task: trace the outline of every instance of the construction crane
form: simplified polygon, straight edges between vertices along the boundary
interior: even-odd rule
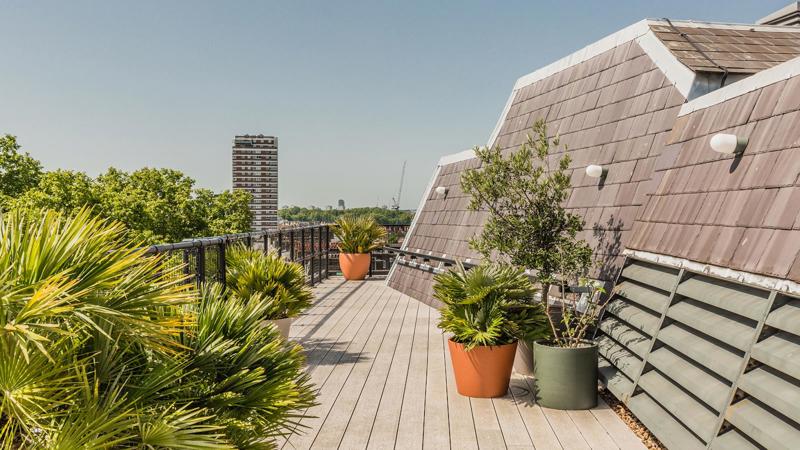
[[[400,181],[398,191],[396,198],[392,198],[392,210],[400,210],[400,202],[403,186],[404,181],[404,177],[407,161],[404,161],[402,167]]]

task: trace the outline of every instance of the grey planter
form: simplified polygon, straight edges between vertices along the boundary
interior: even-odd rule
[[[587,342],[586,346],[577,348],[565,348],[549,346],[538,340],[533,346],[534,362],[534,381],[536,401],[541,406],[555,409],[568,410],[576,410],[591,409],[597,405],[598,361],[598,349],[596,344],[592,342]]]
[[[518,344],[514,362],[514,371],[523,375],[532,376],[533,374],[534,363],[533,358],[533,351],[532,344],[523,341],[519,341]]]

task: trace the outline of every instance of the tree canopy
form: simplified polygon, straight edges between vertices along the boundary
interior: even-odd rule
[[[18,209],[33,212],[49,209],[65,212],[74,212],[85,206],[91,207],[94,214],[123,223],[129,230],[131,238],[146,244],[177,241],[187,238],[249,231],[251,218],[249,207],[251,195],[245,191],[224,191],[219,193],[195,187],[195,180],[177,170],[169,169],[143,168],[129,173],[112,167],[100,176],[93,178],[82,172],[66,170],[43,172],[40,163],[26,153],[21,153],[15,137],[7,135],[0,139],[0,176],[2,209]]]
[[[584,225],[582,218],[563,207],[570,189],[569,163],[571,158],[565,153],[559,159],[551,148],[559,146],[558,137],[550,141],[544,121],[537,121],[519,149],[506,155],[497,147],[476,148],[475,152],[481,163],[481,168],[466,170],[461,179],[462,189],[471,196],[469,208],[473,210],[488,210],[488,218],[481,233],[471,240],[471,246],[489,260],[495,253],[515,266],[535,270],[539,281],[545,286],[555,281],[555,277],[575,278],[584,275],[591,264],[591,249],[585,241],[577,238]]]
[[[384,225],[399,225],[410,224],[414,216],[414,212],[407,210],[394,210],[386,208],[372,207],[367,207],[344,209],[323,209],[315,207],[306,208],[297,206],[288,206],[280,209],[278,213],[280,218],[287,221],[308,222],[320,222],[331,223],[343,216],[373,216],[377,222]]]
[[[42,167],[39,161],[33,158],[27,153],[20,152],[20,147],[15,136],[7,135],[0,137],[0,192],[1,200],[8,197],[16,197],[32,187],[37,185],[42,174]]]

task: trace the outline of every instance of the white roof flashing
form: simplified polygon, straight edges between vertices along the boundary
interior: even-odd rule
[[[691,113],[726,101],[789,78],[800,75],[800,57],[798,57],[767,69],[696,98],[684,104],[679,112],[679,116],[683,116]]]
[[[694,80],[694,72],[682,64],[651,30],[650,26],[666,24],[662,21],[649,19],[644,19],[603,38],[569,55],[519,78],[515,84],[498,121],[486,145],[491,146],[495,143],[517,91],[522,88],[583,62],[628,42],[635,40],[673,83],[682,94],[687,98]],[[678,24],[685,25],[680,20]]]

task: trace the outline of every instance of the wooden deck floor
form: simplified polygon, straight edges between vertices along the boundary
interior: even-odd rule
[[[316,288],[317,299],[315,305],[292,325],[292,337],[306,348],[310,375],[319,389],[318,406],[309,410],[303,422],[308,428],[278,445],[284,448],[357,449],[367,448],[432,449],[618,449],[645,449],[641,442],[607,405],[602,403],[593,411],[559,411],[542,408],[532,403],[527,379],[515,374],[509,396],[497,399],[472,399],[460,396],[456,391],[445,338],[436,326],[438,311],[388,287],[381,281],[346,282],[339,277],[325,281]]]

